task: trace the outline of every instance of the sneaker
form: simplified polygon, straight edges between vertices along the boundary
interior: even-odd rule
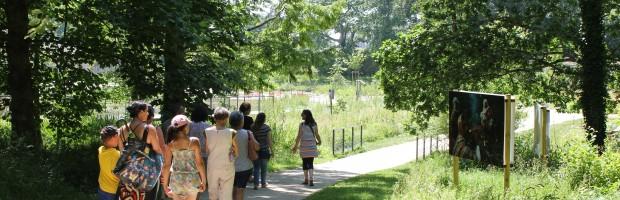
[[[262,183],[261,188],[267,188],[267,184],[263,184]]]
[[[308,180],[304,180],[305,181],[301,184],[305,185],[308,185]]]
[[[310,180],[309,185],[310,186],[314,186],[313,180]]]

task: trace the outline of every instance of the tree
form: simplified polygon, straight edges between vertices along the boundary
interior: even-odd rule
[[[239,89],[259,89],[268,85],[268,75],[275,73],[294,75],[312,67],[313,62],[322,51],[312,48],[311,34],[331,27],[330,20],[335,18],[337,7],[312,4],[302,0],[286,1],[234,1],[193,0],[195,1],[168,1],[146,2],[135,4],[131,1],[119,1],[111,4],[101,1],[99,7],[105,8],[110,24],[114,27],[123,50],[115,55],[120,61],[118,69],[121,75],[133,89],[136,98],[157,98],[163,94],[163,101],[154,102],[163,106],[162,120],[170,119],[177,105],[202,101],[216,94],[226,94]],[[252,13],[262,4],[278,2],[270,14],[263,16]]]
[[[28,73],[24,73],[24,67],[20,71],[0,64],[3,72],[7,72],[8,81],[9,93],[12,99],[11,106],[17,109],[11,109],[12,119],[21,119],[27,122],[27,129],[35,130],[34,135],[20,128],[26,122],[12,123],[13,139],[22,138],[25,144],[31,144],[38,149],[42,148],[40,130],[41,116],[50,119],[50,127],[55,130],[58,148],[62,147],[61,140],[78,138],[84,134],[75,132],[82,126],[81,121],[83,116],[90,115],[94,111],[102,108],[99,101],[104,95],[100,88],[104,81],[91,70],[94,66],[103,65],[110,65],[116,61],[108,53],[113,47],[112,42],[106,36],[106,27],[101,24],[95,8],[89,5],[90,1],[67,1],[55,0],[51,1],[27,1],[25,35],[21,36],[27,43],[26,47],[27,53],[24,58],[30,69]],[[5,9],[8,16],[8,10],[17,11],[21,9]],[[6,56],[11,56],[8,52],[9,46],[5,46],[7,50]],[[26,100],[19,96],[25,96],[32,99]],[[16,29],[8,26],[9,32]],[[0,56],[5,57],[4,52],[0,51]],[[32,115],[31,119],[22,117]],[[9,39],[7,43],[17,40]],[[6,91],[4,87],[0,87],[2,91]],[[19,81],[11,80],[18,77]],[[15,88],[19,89],[15,95]],[[31,85],[28,80],[32,81]]]
[[[405,30],[415,18],[412,11],[411,6],[414,0],[346,0],[342,13],[338,19],[334,28],[322,33],[318,39],[321,40],[338,49],[339,51],[331,55],[332,57],[345,56],[343,59],[348,60],[357,53],[364,53],[366,58],[361,64],[358,69],[354,69],[349,67],[349,71],[353,70],[360,70],[366,74],[374,74],[378,69],[370,56],[371,53],[378,50],[384,40],[395,38],[398,31]],[[335,58],[329,65],[330,67],[336,60]],[[322,2],[333,2],[328,0]],[[326,73],[328,69],[322,71]]]
[[[248,44],[241,47],[233,63],[247,73],[244,77],[244,82],[249,83],[250,89],[261,89],[269,86],[269,74],[281,74],[288,75],[291,80],[295,80],[297,74],[305,74],[312,75],[313,69],[326,65],[329,61],[329,56],[333,54],[334,49],[326,46],[316,39],[322,32],[333,27],[341,12],[344,1],[337,1],[324,5],[302,0],[293,1],[266,1],[262,4],[252,5],[258,7],[273,7],[266,15],[257,15],[252,17],[250,24],[256,24],[247,29],[246,33]]]
[[[583,108],[587,126],[595,128],[594,134],[600,138],[604,138],[605,101],[607,100],[606,75],[612,70],[603,66],[610,64],[606,59],[605,45],[611,45],[610,41],[617,41],[617,35],[607,35],[607,44],[595,45],[602,39],[595,36],[603,30],[595,25],[602,15],[596,8],[574,0],[552,1],[471,1],[457,2],[438,0],[416,1],[415,7],[421,18],[418,24],[397,39],[385,42],[374,58],[381,68],[379,76],[385,93],[385,101],[388,108],[395,110],[401,109],[414,111],[418,117],[413,116],[419,124],[424,125],[429,116],[436,115],[447,110],[447,91],[455,89],[468,90],[478,90],[496,93],[510,93],[520,95],[520,100],[528,104],[536,101],[549,102],[565,110],[576,99],[580,99],[577,108]],[[608,27],[618,26],[618,21],[608,20],[603,23]],[[597,77],[585,78],[594,72]],[[595,144],[602,145],[602,140],[597,139]],[[577,14],[574,10],[582,11]]]
[[[581,95],[580,102],[585,119],[586,127],[589,131],[588,140],[594,135],[595,137],[593,143],[599,147],[599,153],[603,152],[606,129],[606,119],[605,104],[608,97],[607,80],[608,72],[606,68],[606,49],[603,42],[603,5],[602,1],[580,0],[579,3],[581,10],[581,18],[583,29],[583,36],[584,40],[580,45],[582,56],[580,63],[583,67],[581,74],[582,85],[581,86],[583,92]]]
[[[4,4],[4,10],[6,18],[7,37],[6,44],[6,54],[8,69],[8,76],[7,80],[8,91],[11,98],[10,109],[11,113],[12,137],[15,140],[21,139],[25,145],[33,145],[35,149],[41,149],[42,143],[40,132],[40,122],[37,110],[36,97],[36,90],[34,89],[33,68],[29,61],[31,40],[26,37],[28,32],[28,16],[29,6],[28,1],[14,0],[7,0]]]
[[[153,102],[163,106],[162,121],[171,118],[174,113],[174,108],[181,104],[204,100],[216,94],[229,92],[241,73],[231,68],[227,68],[227,60],[234,58],[234,51],[243,42],[243,24],[246,20],[245,12],[240,5],[226,1],[202,0],[192,1],[157,1],[149,2],[117,1],[110,3],[106,1],[98,1],[97,6],[106,12],[107,22],[113,29],[121,51],[116,52],[115,57],[119,60],[118,71],[121,75],[133,89],[134,98],[142,99],[163,96],[163,101]]]

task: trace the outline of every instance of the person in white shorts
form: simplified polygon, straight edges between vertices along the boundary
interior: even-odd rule
[[[209,198],[211,200],[232,200],[233,184],[235,172],[235,159],[238,154],[236,140],[236,131],[226,127],[228,122],[229,114],[229,110],[219,107],[214,112],[215,126],[208,127],[205,132],[206,136],[206,143],[208,155],[207,168],[207,174]]]

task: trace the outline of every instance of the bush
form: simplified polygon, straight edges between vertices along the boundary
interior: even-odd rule
[[[28,149],[23,149],[1,148],[0,155],[3,159],[3,163],[0,166],[0,199],[96,199],[96,190],[92,190],[85,192],[81,192],[70,185],[65,183],[62,174],[56,170],[57,163],[52,157],[45,153],[41,154],[35,153]]]
[[[617,192],[620,188],[620,152],[614,151],[607,151],[601,155],[597,155],[595,148],[591,145],[585,142],[570,144],[565,153],[562,157],[564,166],[562,173],[566,175],[569,179],[571,187],[575,188],[586,187],[590,187],[601,193],[606,194]]]
[[[4,161],[0,168],[0,199],[93,199],[98,187],[98,167],[97,149],[100,145],[98,133],[101,127],[114,123],[114,119],[101,119],[94,117],[85,117],[81,126],[73,133],[64,133],[62,140],[62,148],[58,147],[56,133],[47,127],[48,122],[44,119],[41,130],[45,146],[43,152],[36,153],[26,149],[14,149],[9,146],[10,140],[10,122],[0,119],[0,156]]]

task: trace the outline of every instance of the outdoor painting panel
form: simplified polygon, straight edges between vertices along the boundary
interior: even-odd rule
[[[459,91],[451,91],[449,94],[449,110],[450,114],[449,121],[449,154],[467,159],[477,160],[496,165],[502,165],[503,161],[504,126],[505,110],[504,95],[489,94]]]

